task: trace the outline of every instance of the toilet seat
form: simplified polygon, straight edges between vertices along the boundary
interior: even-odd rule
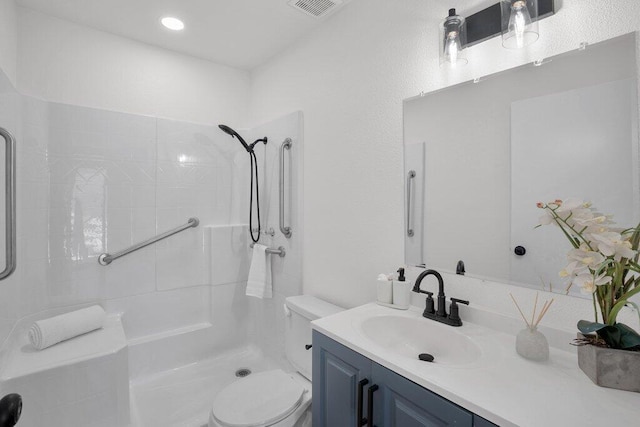
[[[223,389],[215,398],[211,414],[220,425],[228,427],[261,427],[273,425],[293,413],[300,405],[303,400],[305,389],[300,382],[295,380],[293,375],[279,369],[255,374],[249,377],[238,380]]]

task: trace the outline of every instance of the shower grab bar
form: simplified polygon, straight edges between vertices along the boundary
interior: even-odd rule
[[[113,261],[121,257],[150,245],[173,235],[190,228],[196,228],[199,224],[199,220],[197,217],[189,218],[189,219],[187,224],[178,227],[172,230],[168,231],[146,240],[114,254],[103,253],[98,258],[99,265],[107,266]]]
[[[16,269],[17,253],[16,230],[16,170],[15,147],[16,143],[15,139],[10,132],[3,128],[0,128],[0,135],[5,139],[5,235],[6,243],[5,241],[6,262],[5,269],[0,274],[0,280],[3,280],[10,276]]]
[[[285,249],[283,246],[279,246],[277,249],[267,248],[266,251],[267,254],[277,255],[282,258],[285,257],[286,253]],[[255,243],[251,243],[250,246],[252,249],[255,245]]]
[[[284,153],[285,149],[290,150],[292,145],[292,141],[290,138],[286,138],[281,145],[280,150],[279,192],[279,206],[280,210],[279,215],[279,224],[280,230],[286,238],[291,238],[292,232],[291,227],[285,226],[285,216],[284,218],[285,200],[284,201],[285,193],[284,185],[285,177],[285,158]]]
[[[412,205],[411,201],[411,197],[413,189],[412,184],[416,175],[416,171],[412,170],[408,172],[407,179],[407,185],[406,189],[407,193],[407,212],[406,216],[407,226],[407,234],[410,238],[414,236],[414,231],[412,226],[411,205]]]

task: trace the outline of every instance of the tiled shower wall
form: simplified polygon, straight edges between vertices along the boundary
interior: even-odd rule
[[[237,307],[243,314],[235,313],[233,317],[247,318],[248,302],[236,288],[245,283],[210,286],[208,225],[242,224],[247,222],[249,179],[249,157],[236,141],[220,131],[215,124],[201,125],[46,102],[17,94],[3,74],[0,78],[0,124],[17,136],[18,210],[18,268],[10,278],[0,283],[0,343],[5,339],[15,322],[25,315],[90,303],[102,303],[111,311],[125,311],[124,322],[128,338],[133,339],[209,322],[215,317],[214,307]],[[105,267],[98,265],[97,258],[102,252],[115,252],[154,235],[185,223],[191,217],[198,217],[201,225],[122,258]],[[296,268],[287,274],[296,278],[295,290],[285,294],[300,294],[300,259],[298,255]],[[267,201],[277,196],[277,185],[268,192],[263,190],[262,198]],[[233,332],[241,336],[246,325],[238,324]],[[263,165],[272,171],[278,163]]]

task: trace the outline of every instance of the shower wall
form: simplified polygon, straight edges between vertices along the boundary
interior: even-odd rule
[[[234,140],[217,129],[217,124],[201,125],[43,101],[16,93],[5,75],[0,75],[0,124],[17,136],[18,210],[18,268],[10,278],[0,283],[0,342],[4,341],[17,320],[28,315],[30,320],[98,302],[110,312],[124,312],[123,322],[129,342],[153,350],[153,341],[173,340],[177,357],[161,360],[160,351],[129,352],[138,361],[132,372],[139,375],[154,361],[159,369],[211,355],[211,350],[227,348],[260,338],[265,343],[276,342],[275,336],[268,338],[273,328],[253,325],[253,321],[275,319],[275,307],[287,296],[301,293],[301,274],[298,238],[286,242],[278,237],[268,243],[287,246],[288,257],[273,259],[275,297],[274,301],[250,301],[244,294],[245,281],[221,282],[211,275],[211,258],[231,243],[210,240],[208,227],[247,223],[249,192],[249,157]],[[301,114],[294,114],[255,130],[269,133],[271,143],[258,152],[262,174],[263,224],[277,229],[277,144],[287,135],[300,142]],[[184,223],[193,216],[198,217],[201,225],[119,259],[104,268],[96,260],[101,252],[113,252]],[[194,353],[178,344],[188,335],[204,342]],[[298,208],[293,205],[289,220],[299,229]],[[301,143],[292,152],[301,154]]]
[[[251,314],[250,331],[251,341],[257,343],[273,358],[284,360],[284,332],[285,324],[284,303],[286,297],[302,294],[302,260],[303,226],[302,214],[303,198],[303,114],[296,112],[254,128],[249,134],[253,140],[267,135],[270,141],[265,147],[262,143],[257,151],[260,171],[261,211],[264,227],[275,231],[275,236],[263,235],[260,242],[274,248],[282,246],[286,251],[286,258],[272,256],[272,269],[274,284],[274,299],[266,300],[249,299],[249,310]],[[284,224],[292,229],[291,237],[286,239],[279,229],[279,166],[281,146],[286,138],[291,138],[291,149],[284,152]]]
[[[205,239],[205,225],[239,223],[246,204],[240,196],[239,188],[247,188],[248,163],[240,151],[214,128],[154,118],[46,102],[19,95],[9,89],[2,98],[7,98],[7,113],[14,125],[2,123],[17,135],[19,258],[17,273],[0,284],[0,303],[4,336],[9,325],[22,316],[48,309],[109,300],[110,309],[128,308],[127,316],[140,318],[128,335],[134,338],[209,320],[211,293],[208,268],[209,247]],[[97,256],[104,251],[114,252],[185,222],[192,216],[199,217],[202,225],[159,244],[145,248],[103,267],[97,263]],[[132,304],[127,298],[147,294],[144,304]],[[177,304],[153,304],[154,299],[173,299]],[[148,295],[157,291],[167,291],[173,295]],[[136,309],[143,309],[144,313],[137,316]],[[231,198],[234,188],[237,200]]]

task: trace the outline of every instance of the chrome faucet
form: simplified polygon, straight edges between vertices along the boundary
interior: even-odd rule
[[[422,272],[417,278],[413,288],[413,292],[427,294],[425,309],[422,316],[452,326],[461,326],[462,322],[458,313],[458,303],[469,305],[469,301],[459,300],[461,299],[451,298],[450,312],[449,316],[446,311],[446,297],[444,291],[444,282],[442,276],[437,271],[429,269]],[[433,292],[423,291],[420,287],[422,280],[429,275],[433,275],[438,279],[437,310],[434,310]]]

